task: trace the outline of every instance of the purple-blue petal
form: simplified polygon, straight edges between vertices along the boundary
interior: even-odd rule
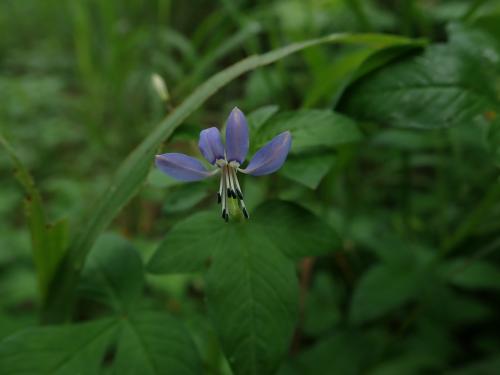
[[[156,155],[156,166],[164,173],[178,180],[185,181],[196,181],[204,179],[212,175],[207,171],[200,161],[192,157],[179,153],[166,153],[161,155]]]
[[[241,164],[244,162],[249,148],[249,132],[246,118],[242,111],[235,107],[231,112],[228,118],[226,130],[226,156],[228,161],[236,161]]]
[[[224,159],[224,148],[221,137],[220,131],[215,127],[211,127],[200,132],[199,144],[199,148],[201,152],[205,158],[210,164],[214,164],[217,159]]]
[[[291,147],[291,133],[288,131],[280,134],[274,138],[259,150],[255,154],[246,168],[240,171],[251,175],[258,176],[272,173],[278,170],[284,163]]]

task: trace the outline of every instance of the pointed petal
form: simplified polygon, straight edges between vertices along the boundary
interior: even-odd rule
[[[201,152],[207,161],[213,165],[217,159],[224,159],[224,148],[221,137],[220,131],[215,127],[211,127],[200,132],[199,147]]]
[[[242,111],[235,107],[231,112],[227,120],[226,137],[226,156],[228,161],[238,161],[241,165],[244,161],[248,152],[249,146],[249,132],[246,118]]]
[[[192,157],[179,153],[168,153],[156,156],[156,166],[164,173],[178,180],[185,181],[198,181],[211,176],[211,173],[206,170],[200,161]]]
[[[291,133],[288,131],[280,134],[274,138],[259,150],[255,154],[246,168],[240,171],[241,172],[256,176],[266,175],[275,172],[282,166],[285,161],[291,146]]]

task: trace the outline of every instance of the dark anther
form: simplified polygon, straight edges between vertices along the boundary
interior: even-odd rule
[[[236,191],[238,198],[238,199],[243,200],[243,196],[242,192],[238,189]]]

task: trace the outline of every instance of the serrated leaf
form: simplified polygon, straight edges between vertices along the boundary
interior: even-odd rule
[[[114,234],[105,234],[99,238],[89,256],[85,265],[82,275],[82,280],[79,287],[79,291],[83,296],[93,299],[111,307],[116,311],[122,313],[126,313],[135,305],[142,294],[142,290],[144,281],[142,260],[133,246],[126,239]]]
[[[168,273],[200,271],[206,268],[208,258],[212,258],[207,277],[207,300],[211,317],[215,325],[228,359],[236,374],[270,374],[275,371],[288,346],[296,319],[298,295],[295,267],[289,258],[295,259],[305,256],[321,255],[339,248],[340,241],[332,229],[311,213],[292,203],[275,201],[266,203],[259,207],[248,221],[224,223],[216,213],[199,213],[180,223],[171,230],[149,263],[148,268],[152,273]]]
[[[255,234],[245,222],[228,226],[224,243],[219,246],[214,256],[214,261],[207,275],[207,301],[209,312],[229,362],[235,375],[250,374],[272,374],[276,371],[288,348],[293,332],[298,311],[298,288],[294,265],[266,238]]]
[[[105,351],[117,327],[117,321],[110,319],[104,319],[75,325],[39,327],[27,329],[7,338],[0,342],[0,373],[5,375],[24,374],[57,375],[72,375],[76,374],[89,375],[98,374]]]
[[[163,313],[148,311],[136,312],[131,316],[121,320],[121,333],[119,337],[119,346],[113,366],[114,374],[125,375],[129,374],[158,375],[166,374],[195,375],[203,373],[200,359],[193,342],[189,335],[180,322]]]
[[[410,57],[385,67],[366,77],[348,91],[341,103],[341,107],[358,118],[401,127],[435,128],[465,124],[471,125],[477,121],[488,121],[488,113],[497,113],[500,109],[498,94],[495,87],[494,66],[481,57],[483,51],[478,48],[466,50],[456,42],[444,45],[435,45],[428,48],[423,54]]]
[[[344,52],[329,64],[325,64],[325,68],[316,73],[316,81],[312,87],[305,94],[304,107],[313,107],[321,98],[326,97],[331,98],[334,107],[347,86],[353,81],[357,79],[361,76],[383,65],[401,55],[413,49],[420,48],[426,44],[423,40],[413,40],[402,37],[397,37],[388,35],[387,38],[381,38],[378,42],[366,47],[358,47],[352,48]]]
[[[283,112],[275,116],[268,122],[264,125],[258,134],[258,142],[262,144],[270,140],[274,135],[289,130],[292,134],[292,147],[290,152],[294,154],[313,151],[317,151],[319,147],[329,149],[342,144],[355,142],[361,140],[361,134],[353,120],[346,116],[338,114],[329,110],[300,110],[292,112]]]

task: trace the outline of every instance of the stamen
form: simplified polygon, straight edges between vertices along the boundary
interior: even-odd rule
[[[234,199],[239,198],[239,194],[237,197],[237,191],[235,181],[234,173],[234,169],[230,166],[228,166],[228,172],[231,190],[232,192],[232,196]]]
[[[217,203],[220,204],[222,200],[223,184],[223,180],[224,180],[223,176],[223,172],[221,169],[221,174],[220,185],[219,190],[217,194]]]
[[[221,180],[222,208],[222,217],[226,222],[228,221],[227,202],[227,194],[226,183],[225,168],[222,168],[221,175]]]
[[[227,195],[231,198],[233,197],[233,193],[231,187],[230,179],[229,166],[226,165],[224,168],[225,182],[225,188],[227,191]]]
[[[235,191],[238,197],[238,199],[243,200],[243,196],[242,191],[240,187],[239,182],[237,178],[237,172],[236,168],[231,168],[232,176],[233,183],[235,187]]]
[[[239,206],[242,211],[245,218],[248,219],[249,219],[249,214],[247,210],[243,200],[239,200],[238,203]]]

